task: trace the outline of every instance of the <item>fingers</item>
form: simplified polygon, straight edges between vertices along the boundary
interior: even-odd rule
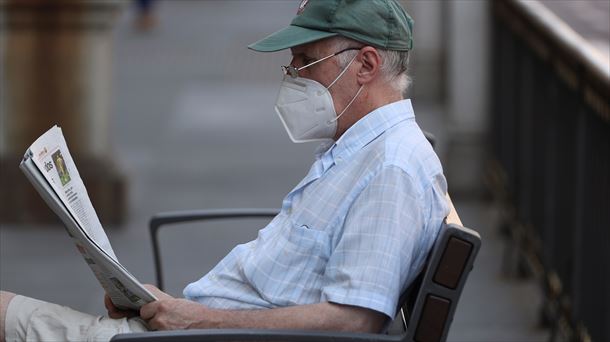
[[[122,311],[116,307],[109,296],[106,294],[104,297],[104,303],[105,307],[108,311],[109,312],[113,312]]]
[[[172,314],[168,311],[171,304],[166,300],[161,301],[157,301],[149,303],[145,305],[140,308],[140,317],[146,321],[148,325],[151,330],[162,330],[171,329],[167,322],[168,318],[168,314]]]
[[[153,318],[158,308],[160,302],[159,301],[155,301],[144,305],[140,308],[140,317],[145,320],[149,320]]]
[[[114,310],[116,309],[110,298],[106,293],[104,297],[104,302],[105,308],[109,311]]]
[[[107,316],[113,319],[118,319],[134,317],[135,315],[135,314],[129,311],[117,311],[111,312],[109,311]]]
[[[117,308],[112,301],[108,295],[106,294],[104,298],[104,304],[110,318],[117,319],[124,318],[128,318],[137,316],[137,312],[132,310],[122,310]]]
[[[155,301],[156,302],[149,303],[145,305],[140,308],[140,318],[144,319],[147,323],[149,328],[154,331],[159,330],[165,330],[160,317],[164,316],[157,311],[162,310],[161,306],[161,302]]]
[[[114,305],[112,301],[108,295],[106,294],[104,297],[104,304],[110,318],[119,319],[117,318],[122,318],[119,311]]]
[[[137,311],[129,310],[118,310],[113,312],[109,312],[108,315],[111,318],[115,319],[128,318],[135,317],[139,316]]]

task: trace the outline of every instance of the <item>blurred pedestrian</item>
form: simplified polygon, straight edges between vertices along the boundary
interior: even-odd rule
[[[141,31],[149,31],[154,28],[157,24],[157,19],[154,12],[155,0],[135,0],[136,14],[134,24],[135,28]]]

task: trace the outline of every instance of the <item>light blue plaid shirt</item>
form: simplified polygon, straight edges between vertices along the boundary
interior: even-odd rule
[[[335,143],[322,146],[309,173],[283,200],[281,212],[260,232],[255,240],[235,247],[216,267],[201,279],[188,285],[184,291],[185,297],[215,308],[234,309],[258,309],[317,303],[326,301],[368,308],[394,317],[399,295],[419,272],[449,210],[445,199],[446,183],[439,160],[416,123],[410,100],[403,100],[382,107],[370,113],[355,124]]]

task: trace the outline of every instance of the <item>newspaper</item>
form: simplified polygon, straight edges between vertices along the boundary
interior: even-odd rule
[[[58,126],[54,126],[34,142],[26,152],[24,158],[20,164],[20,168],[48,205],[62,221],[69,235],[73,240],[77,248],[112,301],[118,308],[138,310],[142,305],[156,300],[155,296],[151,293],[132,275],[120,264],[113,250],[89,198],[88,194],[69,151],[61,130]]]

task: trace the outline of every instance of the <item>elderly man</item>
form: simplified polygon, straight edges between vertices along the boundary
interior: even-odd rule
[[[293,142],[317,140],[324,141],[308,174],[283,200],[281,212],[261,231],[255,240],[236,247],[208,274],[184,288],[185,299],[174,298],[152,287],[159,300],[143,306],[138,317],[119,310],[106,298],[109,317],[96,317],[25,297],[2,293],[0,321],[6,320],[6,337],[9,341],[30,338],[65,340],[106,339],[119,332],[165,329],[208,328],[280,328],[377,332],[394,315],[399,295],[412,281],[421,269],[444,219],[450,212],[450,204],[446,199],[446,183],[439,160],[416,123],[410,101],[402,99],[408,84],[407,63],[412,44],[412,20],[395,0],[303,0],[290,26],[250,45],[251,49],[264,52],[292,49],[291,65],[281,67],[285,71],[275,109]]]

